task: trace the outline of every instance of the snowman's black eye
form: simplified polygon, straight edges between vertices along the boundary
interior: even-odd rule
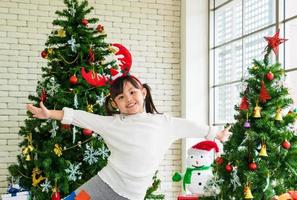
[[[193,156],[189,157],[192,158],[193,158]]]
[[[203,158],[203,156],[200,157]]]

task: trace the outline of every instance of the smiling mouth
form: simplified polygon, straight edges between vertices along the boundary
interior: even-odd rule
[[[200,166],[192,165],[192,167],[196,168],[203,167],[205,165]]]
[[[131,108],[135,106],[137,104],[135,103],[133,104],[131,104],[127,106],[127,108]]]

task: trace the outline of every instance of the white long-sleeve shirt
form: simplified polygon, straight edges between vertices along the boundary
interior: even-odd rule
[[[209,139],[213,139],[215,134],[208,125],[199,125],[196,123],[185,119],[172,117],[164,114],[159,114],[141,113],[133,115],[124,115],[102,116],[69,108],[64,108],[64,116],[61,122],[64,124],[72,124],[76,126],[89,129],[99,134],[103,138],[111,153],[107,164],[98,174],[102,180],[108,184],[115,192],[122,196],[131,200],[143,200],[147,189],[151,184],[153,176],[163,158],[164,155],[172,143],[177,139],[189,137],[205,137]]]

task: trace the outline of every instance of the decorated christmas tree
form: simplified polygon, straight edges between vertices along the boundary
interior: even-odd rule
[[[207,189],[217,193],[217,196],[205,199],[249,199],[264,200],[277,199],[279,195],[284,194],[297,189],[297,142],[296,131],[294,125],[297,116],[296,109],[293,108],[293,101],[290,97],[288,90],[284,85],[284,79],[285,75],[283,67],[277,61],[272,64],[272,50],[277,56],[279,45],[286,40],[279,38],[279,31],[272,37],[264,37],[268,44],[264,51],[265,55],[263,60],[254,60],[252,65],[248,70],[249,74],[248,78],[244,81],[244,89],[240,94],[241,98],[241,102],[234,107],[237,112],[235,116],[236,123],[232,124],[231,131],[233,134],[229,141],[224,144],[224,154],[216,159],[214,166],[214,170],[215,178],[211,180]]]
[[[108,82],[112,71],[131,65],[128,58],[119,58],[118,54],[122,54],[126,49],[118,44],[109,44],[105,42],[106,35],[102,26],[97,18],[85,18],[94,9],[88,6],[87,1],[65,0],[66,9],[55,12],[59,17],[53,23],[55,30],[51,32],[46,43],[46,47],[41,53],[41,57],[47,60],[47,66],[42,68],[42,78],[37,84],[36,94],[28,97],[35,106],[39,106],[41,100],[48,109],[55,109],[60,110],[65,106],[98,114],[105,115],[104,100],[109,92]],[[57,199],[70,193],[93,176],[105,166],[110,153],[102,138],[98,134],[86,129],[81,129],[75,126],[63,125],[57,120],[41,120],[34,118],[28,111],[28,117],[18,133],[25,138],[20,144],[23,152],[18,157],[18,163],[9,167],[11,175],[19,180],[19,185],[23,188],[30,191],[33,200]]]

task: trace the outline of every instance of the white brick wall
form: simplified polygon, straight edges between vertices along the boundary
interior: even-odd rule
[[[88,4],[95,8],[89,17],[98,17],[108,35],[107,41],[121,43],[130,48],[134,61],[132,72],[144,82],[148,83],[152,88],[154,100],[159,111],[168,113],[174,116],[180,116],[181,112],[180,101],[180,12],[181,0],[129,0],[125,1],[119,0],[90,0]],[[0,0],[0,108],[0,193],[5,192],[6,186],[7,166],[12,162],[16,161],[16,156],[19,152],[17,145],[20,139],[17,134],[19,128],[25,118],[25,103],[28,102],[27,96],[35,91],[37,81],[41,74],[41,67],[46,65],[45,61],[40,57],[40,53],[43,49],[48,35],[53,29],[51,22],[56,18],[55,11],[64,7],[61,0]],[[180,171],[181,166],[180,155],[180,141],[173,144],[168,151],[159,169],[159,176],[162,181],[161,189],[166,195],[166,200],[176,199],[180,186],[172,183],[171,176],[174,171]]]

